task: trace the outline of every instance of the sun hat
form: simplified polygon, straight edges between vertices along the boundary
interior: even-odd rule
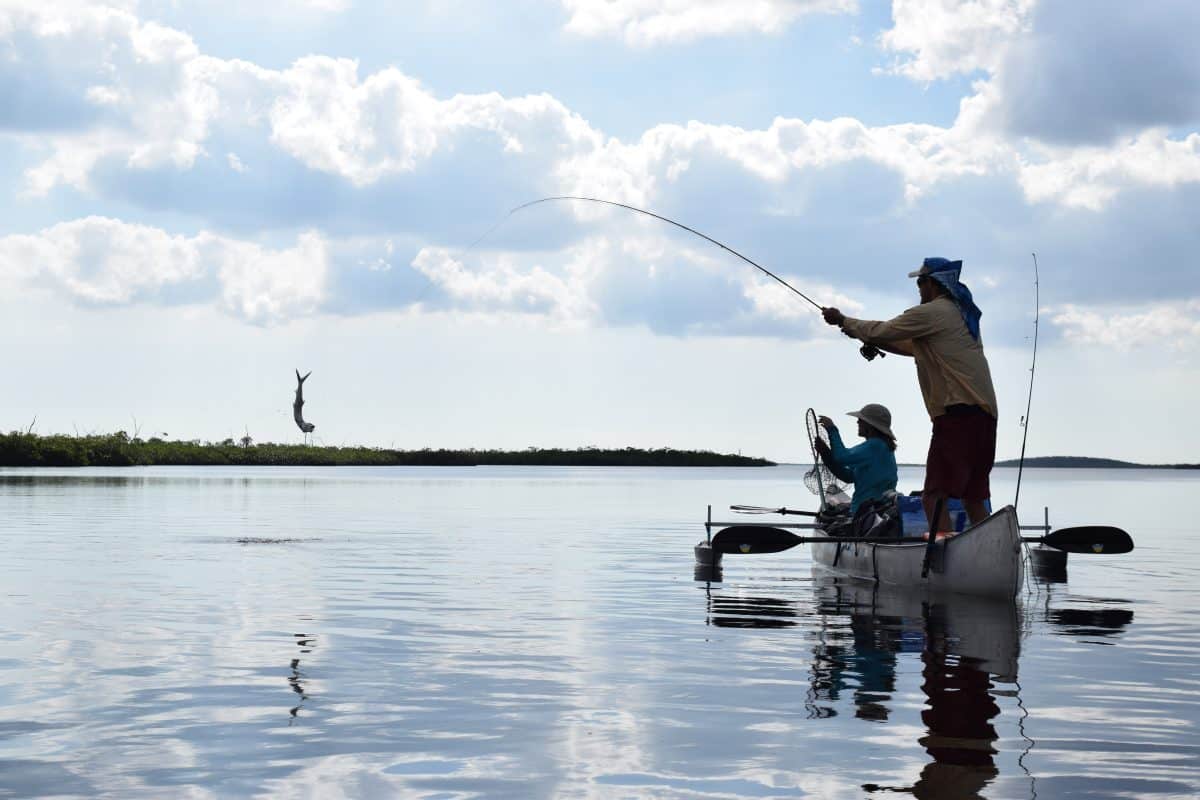
[[[972,338],[979,340],[981,311],[975,303],[969,288],[960,279],[963,261],[934,257],[924,258],[922,266],[918,270],[908,273],[908,277],[915,278],[927,277],[944,286],[953,302],[957,305],[964,322]]]
[[[916,278],[933,274],[939,272],[947,272],[956,270],[961,271],[962,265],[962,260],[953,261],[940,257],[930,257],[924,259],[922,266],[918,270],[908,273],[908,277],[912,278]]]
[[[894,443],[896,438],[890,427],[892,416],[889,410],[884,405],[872,403],[863,406],[862,410],[847,412],[848,416],[856,418],[882,433]]]

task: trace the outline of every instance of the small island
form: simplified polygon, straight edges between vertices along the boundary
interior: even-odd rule
[[[167,466],[231,465],[242,466],[473,466],[496,465],[703,467],[722,466],[755,467],[776,466],[775,462],[759,458],[697,450],[622,448],[530,448],[515,451],[493,450],[455,450],[439,449],[401,450],[355,446],[319,446],[296,444],[254,443],[249,436],[217,442],[186,441],[130,437],[125,431],[101,435],[42,435],[17,431],[0,435],[0,467]]]
[[[1200,464],[1142,464],[1114,459],[1076,456],[1047,456],[1045,457],[1029,457],[1025,459],[1025,466],[1040,468],[1141,469],[1200,469]],[[1021,462],[1017,459],[1009,459],[1002,461],[997,461],[995,465],[1001,467],[1017,467]]]

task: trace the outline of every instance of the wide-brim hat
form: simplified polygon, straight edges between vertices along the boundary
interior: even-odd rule
[[[960,272],[962,267],[962,260],[951,260],[939,257],[930,257],[924,259],[922,266],[918,269],[909,273],[907,277],[916,278],[933,275],[936,273]]]
[[[882,433],[894,443],[896,438],[890,427],[892,416],[889,410],[881,404],[867,404],[860,411],[846,412],[850,416],[856,418]]]

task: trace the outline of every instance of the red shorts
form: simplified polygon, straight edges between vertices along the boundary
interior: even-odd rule
[[[995,455],[997,420],[978,406],[953,406],[933,420],[933,430],[927,459],[924,489],[925,493],[939,493],[966,501],[982,501],[990,498],[989,476],[994,462]]]

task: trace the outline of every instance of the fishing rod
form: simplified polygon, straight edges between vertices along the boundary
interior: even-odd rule
[[[1040,310],[1040,296],[1038,266],[1036,253],[1032,254],[1035,276],[1035,311],[1033,349],[1026,413],[1022,418],[1023,435],[1013,507],[1018,508],[1020,486],[1024,463],[1029,419],[1035,374]]]
[[[507,216],[473,243],[471,248],[489,234],[505,220],[517,212],[538,204],[556,201],[587,201],[621,208],[651,217],[693,234],[721,248],[762,272],[806,301],[819,311],[825,311],[824,307],[777,275],[739,252],[719,241],[701,232],[674,220],[650,211],[620,202],[585,196],[550,196],[525,203],[510,210]],[[874,346],[864,343],[859,351],[869,362],[877,356],[883,357],[885,353]]]
[[[538,204],[552,201],[575,200],[599,203],[622,208],[654,218],[672,225],[698,236],[723,249],[759,270],[801,297],[819,311],[825,310],[822,306],[775,274],[732,248],[709,236],[683,224],[653,212],[633,206],[613,201],[583,196],[551,196],[525,203],[511,210],[509,215]]]

